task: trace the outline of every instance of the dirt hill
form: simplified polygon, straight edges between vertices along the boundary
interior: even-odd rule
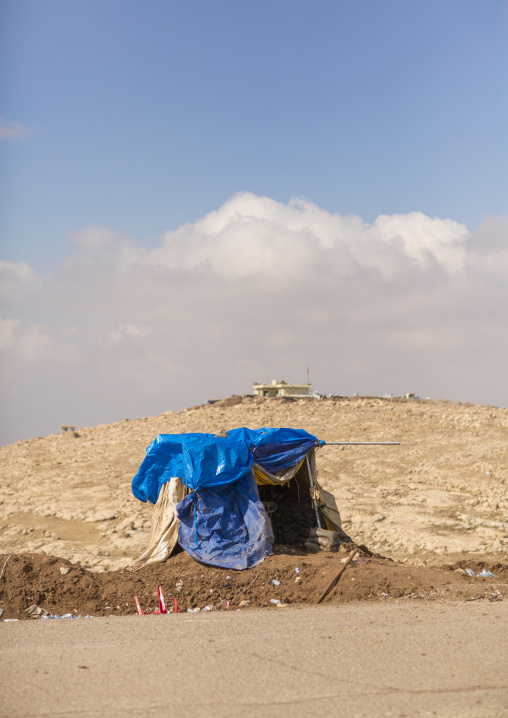
[[[298,400],[243,397],[233,398],[162,415],[80,429],[76,438],[56,434],[49,437],[23,441],[0,448],[1,484],[0,515],[0,553],[43,553],[60,557],[100,572],[118,569],[130,564],[148,545],[152,506],[142,504],[133,497],[129,486],[148,446],[159,433],[212,432],[239,427],[285,426],[304,429],[325,440],[400,441],[399,447],[322,447],[317,456],[320,483],[335,494],[345,529],[356,541],[385,556],[414,564],[458,561],[466,557],[506,561],[508,545],[508,409],[432,400],[370,398],[366,397]]]

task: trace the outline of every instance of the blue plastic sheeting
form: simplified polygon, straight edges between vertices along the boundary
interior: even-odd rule
[[[234,483],[250,473],[253,462],[253,456],[246,443],[229,438],[221,438],[211,434],[189,433],[190,434],[159,435],[147,449],[145,458],[132,482],[132,492],[140,501],[156,503],[161,486],[173,477],[180,477],[185,485],[192,490],[201,490],[206,487],[220,486]]]
[[[250,448],[254,456],[254,461],[267,471],[273,473],[295,465],[313,448],[325,444],[314,436],[301,429],[279,428],[264,428],[253,430],[245,428],[234,429],[228,432],[228,438],[243,442]]]
[[[303,430],[266,428],[253,430],[244,427],[230,431],[227,438],[206,434],[159,435],[147,449],[145,458],[132,482],[133,493],[140,500],[156,503],[161,486],[173,477],[179,477],[192,492],[178,504],[179,528],[179,544],[194,558],[203,563],[231,569],[242,570],[259,564],[272,551],[273,539],[271,523],[259,497],[252,469],[254,461],[272,473],[294,465],[311,449],[324,443]]]
[[[250,472],[234,484],[201,488],[199,494],[194,492],[185,497],[177,506],[179,521],[179,530],[178,541],[187,553],[200,562],[224,568],[239,570],[247,569],[260,563],[272,552],[273,536],[270,520],[259,498],[253,472]]]

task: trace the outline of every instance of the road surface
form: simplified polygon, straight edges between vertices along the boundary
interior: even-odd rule
[[[0,624],[0,715],[11,718],[49,716],[85,718],[122,718],[170,716],[181,718],[299,718],[316,717],[449,716],[454,718],[508,716],[508,601],[480,601],[449,604],[401,600],[384,602],[160,616],[48,620]]]

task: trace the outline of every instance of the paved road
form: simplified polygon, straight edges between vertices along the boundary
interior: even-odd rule
[[[242,718],[359,717],[405,716],[494,717],[508,716],[508,601],[491,603],[484,601],[450,604],[399,601],[374,604],[357,604],[201,614],[21,622],[0,624],[0,715],[15,718],[22,716],[59,716],[83,718],[119,718],[169,716],[181,718]]]

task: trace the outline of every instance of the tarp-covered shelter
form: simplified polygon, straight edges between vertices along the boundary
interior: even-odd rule
[[[139,500],[155,504],[150,546],[139,559],[147,564],[166,560],[178,543],[193,557],[200,562],[226,568],[243,569],[257,565],[272,552],[274,533],[277,543],[304,543],[310,532],[320,524],[333,531],[341,531],[340,516],[333,496],[319,487],[315,465],[315,450],[324,443],[306,431],[286,428],[265,428],[253,430],[244,427],[227,431],[227,436],[198,433],[159,435],[147,449],[145,458],[132,482],[133,493]]]

